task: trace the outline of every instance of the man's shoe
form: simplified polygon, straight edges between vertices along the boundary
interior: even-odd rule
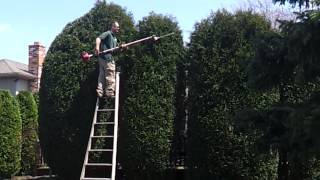
[[[115,98],[115,92],[112,90],[108,90],[105,92],[105,96],[112,98]]]
[[[108,98],[114,99],[115,97],[115,95],[113,94],[105,94],[105,97]]]

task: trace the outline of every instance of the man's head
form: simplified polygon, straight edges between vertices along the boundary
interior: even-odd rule
[[[118,33],[120,29],[119,23],[116,21],[112,23],[112,26],[111,31],[114,33]]]

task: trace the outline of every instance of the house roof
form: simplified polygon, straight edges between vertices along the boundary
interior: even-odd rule
[[[36,76],[35,76],[28,71],[28,65],[10,60],[6,59],[0,59],[0,78],[7,77],[14,77],[23,79],[27,79],[27,80],[36,78]]]

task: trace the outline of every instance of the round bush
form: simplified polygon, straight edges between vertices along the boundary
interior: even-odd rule
[[[223,10],[212,14],[195,26],[195,31],[193,32],[189,49],[190,67],[190,87],[188,137],[188,165],[192,173],[191,179],[272,179],[275,174],[275,161],[267,155],[265,156],[259,153],[255,150],[255,144],[260,132],[243,133],[235,131],[233,118],[235,117],[236,113],[246,108],[255,108],[263,106],[268,106],[277,101],[277,96],[262,95],[249,89],[247,83],[247,65],[254,56],[255,49],[255,39],[265,32],[271,31],[270,25],[262,16],[249,12],[237,12],[233,14]]]
[[[55,39],[48,50],[43,69],[43,73],[41,78],[40,99],[40,120],[39,124],[40,128],[40,141],[44,156],[48,164],[52,169],[54,173],[58,175],[60,179],[79,179],[80,174],[87,145],[96,101],[97,69],[97,59],[93,57],[89,63],[83,63],[79,57],[81,52],[85,50],[89,51],[95,47],[95,38],[104,31],[109,30],[113,21],[118,21],[121,26],[121,33],[118,39],[128,42],[130,38],[135,31],[132,18],[124,9],[117,5],[113,4],[107,4],[103,1],[98,3],[86,14],[82,17],[67,25],[63,30]]]

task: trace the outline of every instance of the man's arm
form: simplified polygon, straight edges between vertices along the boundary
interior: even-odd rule
[[[102,40],[103,40],[110,34],[107,32],[105,32],[103,33],[96,38],[96,42],[95,53],[96,55],[100,55],[98,54],[101,53],[101,49],[100,48],[101,46],[100,45]]]
[[[101,40],[98,36],[96,39],[96,41],[95,54],[98,55],[99,55],[100,51],[100,46]]]

